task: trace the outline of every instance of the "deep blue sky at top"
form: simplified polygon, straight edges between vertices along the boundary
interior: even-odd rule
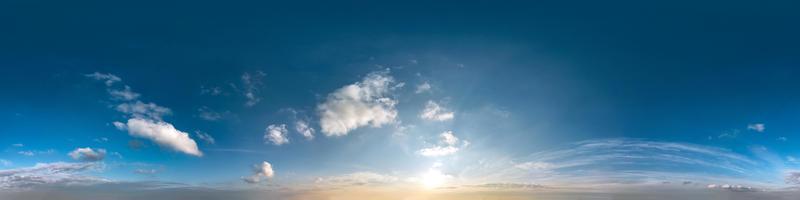
[[[484,127],[493,135],[482,143],[517,147],[510,153],[523,155],[535,149],[561,142],[598,138],[627,137],[691,142],[739,149],[757,143],[787,154],[797,153],[800,112],[800,31],[798,3],[729,1],[707,2],[681,1],[655,2],[633,1],[560,1],[556,2],[434,1],[392,3],[378,2],[300,2],[296,3],[183,1],[179,2],[100,1],[89,3],[67,1],[7,1],[0,4],[0,121],[6,122],[0,129],[0,145],[22,142],[42,148],[60,148],[65,152],[76,146],[62,142],[68,138],[88,140],[112,132],[124,142],[127,136],[106,126],[119,115],[99,102],[108,99],[101,86],[81,75],[97,71],[116,74],[148,100],[171,108],[176,114],[169,119],[177,126],[211,132],[223,143],[252,136],[259,141],[266,122],[287,119],[278,109],[295,108],[307,111],[310,116],[324,95],[382,67],[405,66],[393,74],[412,86],[427,79],[441,87],[456,109],[468,110],[491,104],[512,112],[515,117],[511,126]],[[206,98],[199,94],[200,86],[225,85],[238,80],[242,72],[266,72],[261,103],[253,108],[243,107],[241,97]],[[733,129],[746,129],[747,123],[766,123],[771,135],[744,141],[720,141],[707,139]],[[192,116],[201,105],[234,112],[238,118],[221,124],[203,123]],[[449,67],[457,63],[465,65],[464,69]],[[418,60],[420,65],[409,65],[408,60]],[[791,138],[785,142],[777,141],[778,136]]]

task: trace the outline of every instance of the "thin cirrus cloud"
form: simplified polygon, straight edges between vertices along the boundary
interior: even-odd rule
[[[587,186],[607,184],[617,184],[680,183],[688,180],[694,183],[760,186],[770,185],[781,180],[771,180],[770,177],[782,177],[781,172],[776,172],[769,162],[740,154],[724,149],[707,146],[683,143],[650,141],[633,139],[604,139],[578,142],[560,148],[537,152],[523,158],[509,160],[501,159],[484,163],[508,163],[483,166],[479,169],[468,169],[462,172],[466,178],[494,178],[488,181],[507,181],[542,182],[559,186]]]
[[[208,144],[215,144],[216,142],[215,138],[209,134],[205,132],[201,131],[195,131],[195,134],[197,138],[207,143]]]
[[[131,136],[143,138],[153,141],[159,145],[179,152],[195,156],[201,156],[203,155],[197,146],[196,142],[190,137],[188,133],[178,130],[170,123],[164,121],[163,117],[172,113],[171,109],[152,103],[145,103],[139,100],[140,95],[130,90],[129,86],[125,85],[123,90],[116,90],[111,88],[115,82],[120,82],[121,80],[118,76],[111,74],[105,74],[97,72],[85,76],[99,80],[105,80],[110,94],[113,100],[122,101],[114,108],[118,111],[125,114],[129,117],[126,123],[120,122],[113,122],[113,125],[120,130],[126,130]]]
[[[417,94],[423,93],[430,92],[432,88],[431,84],[427,83],[429,82],[425,82],[417,86],[415,92]]]
[[[254,106],[262,100],[259,96],[260,87],[263,85],[262,78],[267,75],[264,72],[258,71],[254,73],[248,73],[246,72],[240,77],[242,82],[243,90],[243,95],[246,99],[245,106],[250,107]]]
[[[319,186],[327,187],[338,186],[373,186],[390,185],[406,181],[399,177],[391,175],[380,174],[373,172],[365,171],[363,172],[358,172],[339,175],[330,176],[322,177],[317,177],[314,183]]]
[[[0,189],[23,189],[43,185],[83,185],[109,182],[109,180],[85,175],[82,173],[92,171],[97,171],[104,168],[103,162],[82,162],[78,163],[57,162],[53,163],[38,163],[31,167],[27,167],[4,170],[0,170]]]
[[[752,124],[748,124],[747,129],[750,130],[758,132],[764,132],[766,128],[764,123],[754,123]]]
[[[320,123],[322,133],[326,136],[342,136],[346,135],[351,131],[363,126],[380,127],[386,124],[395,123],[397,116],[397,111],[395,107],[398,101],[391,97],[391,93],[396,87],[392,86],[395,82],[394,78],[390,75],[388,70],[370,73],[360,81],[340,88],[328,95],[325,101],[317,106],[318,111],[321,118]]]

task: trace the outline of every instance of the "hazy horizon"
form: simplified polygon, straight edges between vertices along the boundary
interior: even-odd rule
[[[0,155],[0,199],[153,199],[404,199],[792,199],[800,194],[800,78],[800,15],[798,2],[694,1],[645,2],[641,1],[410,1],[394,2],[360,1],[305,2],[125,1],[46,1],[12,0],[0,2]]]

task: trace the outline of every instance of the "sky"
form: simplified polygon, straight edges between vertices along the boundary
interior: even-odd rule
[[[790,199],[800,191],[800,92],[800,47],[797,2],[691,1],[650,2],[632,1],[548,1],[322,2],[113,2],[11,1],[0,2],[0,143],[0,198],[21,199],[440,199],[677,199]]]

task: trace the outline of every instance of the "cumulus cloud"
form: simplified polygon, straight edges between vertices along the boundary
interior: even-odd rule
[[[765,130],[765,124],[761,123],[754,123],[752,124],[748,124],[747,129],[750,130],[758,132],[764,132]]]
[[[440,134],[441,139],[445,144],[450,145],[455,145],[458,143],[459,139],[454,135],[452,131],[447,131]]]
[[[73,185],[74,184],[91,184],[95,183],[108,182],[108,180],[82,175],[80,174],[83,172],[103,169],[102,163],[96,162],[74,163],[57,162],[55,163],[39,163],[32,167],[19,168],[4,170],[0,170],[0,189],[4,189],[27,188],[39,185],[48,184]]]
[[[420,94],[420,93],[431,92],[429,91],[433,88],[432,87],[428,82],[425,82],[419,85],[418,85],[415,91],[415,93]]]
[[[253,167],[253,173],[252,175],[247,177],[242,177],[245,182],[253,184],[261,182],[264,178],[269,179],[273,178],[275,174],[271,164],[267,161],[263,161],[263,162],[254,166]]]
[[[123,113],[128,114],[134,118],[147,118],[156,120],[161,121],[163,116],[171,114],[171,110],[168,108],[159,106],[153,103],[144,103],[140,101],[136,101],[134,102],[129,102],[120,104],[116,106],[116,110]]]
[[[131,136],[139,137],[151,140],[163,147],[166,147],[174,150],[180,152],[195,156],[202,156],[202,152],[199,150],[195,141],[189,137],[189,134],[176,129],[172,124],[161,121],[156,121],[149,119],[135,118],[131,118],[123,128],[126,129]]]
[[[314,138],[314,135],[315,129],[311,127],[310,126],[307,121],[303,120],[297,120],[295,123],[295,130],[308,140],[310,140]]]
[[[163,116],[171,114],[171,109],[157,105],[154,103],[147,103],[137,100],[140,95],[134,92],[126,85],[123,90],[117,90],[111,89],[112,83],[121,81],[120,78],[110,74],[103,74],[96,72],[93,74],[88,74],[85,76],[100,80],[106,80],[106,84],[109,89],[109,93],[113,100],[122,101],[114,108],[119,112],[127,114],[129,118],[126,123],[120,122],[113,122],[113,125],[120,130],[127,130],[131,136],[140,137],[152,140],[161,146],[170,148],[179,152],[185,153],[196,156],[202,156],[202,152],[198,149],[195,141],[189,137],[187,133],[175,129],[173,125],[167,122],[163,121]]]
[[[397,111],[395,107],[397,100],[391,98],[390,94],[393,89],[394,78],[389,75],[389,70],[369,73],[362,81],[342,87],[327,96],[326,101],[318,105],[318,111],[321,118],[320,123],[322,133],[328,136],[342,136],[353,130],[363,126],[381,127],[382,125],[395,122],[397,115]]]
[[[433,101],[428,101],[424,109],[420,115],[420,118],[428,120],[439,121],[445,121],[453,119],[454,115],[454,112],[452,112],[441,106],[437,103]]]
[[[104,149],[99,149],[95,150],[91,148],[87,147],[83,148],[78,148],[74,150],[67,154],[72,158],[72,159],[82,161],[87,161],[91,162],[103,160],[104,159],[106,154],[106,150]]]
[[[266,130],[266,132],[264,136],[264,139],[276,145],[280,145],[284,144],[289,143],[288,135],[288,131],[285,124],[275,125],[274,123],[273,125],[269,125]]]
[[[418,152],[419,154],[424,156],[431,157],[445,156],[453,154],[459,151],[460,149],[458,146],[460,140],[454,135],[452,131],[445,131],[439,135],[440,140],[438,146],[420,149]],[[469,141],[461,141],[461,146],[465,147],[469,145]]]
[[[86,77],[92,78],[96,80],[104,81],[104,83],[108,86],[110,86],[117,82],[121,81],[121,78],[120,78],[115,75],[108,73],[109,74],[98,73],[100,72],[95,72],[91,74],[85,74]]]
[[[195,136],[196,134],[197,138],[207,143],[208,144],[215,144],[215,140],[210,134],[200,131],[195,131]]]

